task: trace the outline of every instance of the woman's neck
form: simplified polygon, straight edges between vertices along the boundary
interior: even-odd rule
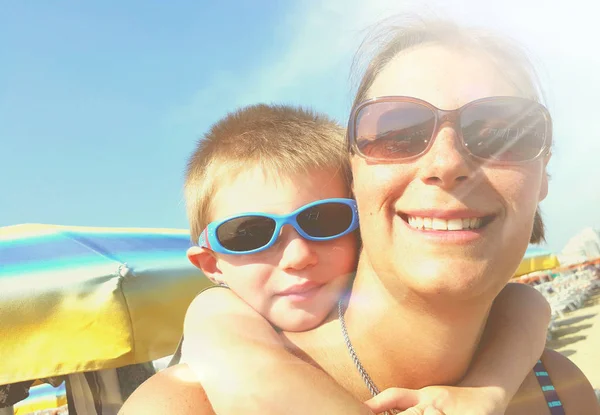
[[[482,300],[457,300],[441,294],[436,298],[424,298],[399,285],[399,279],[391,286],[384,286],[366,261],[361,261],[351,292],[345,317],[349,337],[362,364],[380,390],[394,386],[414,388],[437,384],[453,385],[465,375],[475,352],[485,325],[491,304],[482,304]]]

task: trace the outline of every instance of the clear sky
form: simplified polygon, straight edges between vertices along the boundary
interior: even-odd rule
[[[367,25],[394,13],[414,9],[492,28],[513,37],[528,49],[542,77],[548,105],[554,117],[555,154],[549,168],[552,175],[550,195],[542,205],[548,228],[548,247],[559,252],[570,237],[586,226],[600,227],[600,139],[596,101],[600,95],[600,56],[597,45],[600,30],[593,1],[507,0],[502,2],[445,0],[441,1],[355,0],[295,1],[270,0],[220,1],[73,1],[33,2],[0,0],[0,226],[22,223],[45,223],[98,226],[187,227],[181,192],[185,160],[197,140],[210,124],[237,106],[259,102],[279,102],[305,105],[326,112],[345,124],[352,95],[349,67]]]

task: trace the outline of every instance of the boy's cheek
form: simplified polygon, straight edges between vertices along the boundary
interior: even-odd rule
[[[251,254],[237,255],[219,255],[223,261],[227,262],[232,267],[250,267],[256,265],[263,265],[276,266],[280,255],[274,247],[272,247],[266,250]]]
[[[340,267],[350,270],[355,270],[358,260],[360,241],[356,234],[347,235],[339,239],[337,243],[332,249],[331,254],[334,259]]]

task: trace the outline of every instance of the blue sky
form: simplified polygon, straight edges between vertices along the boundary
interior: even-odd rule
[[[0,226],[22,223],[46,223],[99,226],[186,227],[181,188],[185,161],[196,141],[212,122],[237,106],[259,102],[280,102],[307,105],[326,112],[344,123],[353,93],[348,69],[365,27],[392,13],[410,10],[423,10],[486,26],[511,36],[530,50],[541,76],[555,124],[556,150],[549,169],[552,175],[550,195],[542,205],[547,223],[549,247],[558,252],[572,236],[585,226],[600,227],[600,138],[597,132],[595,98],[600,96],[600,58],[592,39],[600,39],[600,30],[585,0],[562,2],[508,0],[500,4],[472,1],[399,2],[395,0],[257,1],[178,1],[14,2],[0,1]]]

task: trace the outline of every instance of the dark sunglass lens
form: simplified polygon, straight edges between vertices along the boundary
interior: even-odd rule
[[[376,102],[362,108],[357,115],[355,132],[357,145],[361,153],[368,158],[397,160],[415,156],[423,152],[427,147],[432,137],[435,126],[435,116],[432,110],[421,104],[410,102]]]
[[[339,235],[346,231],[352,223],[353,216],[353,212],[351,207],[345,204],[332,202],[330,203],[325,203],[308,208],[298,214],[297,221],[300,227],[310,236],[320,238],[324,238]]]
[[[233,219],[232,219],[220,225],[216,231],[216,235],[222,246],[231,251],[240,252],[250,251],[265,246],[271,239],[275,230],[276,225],[273,219],[261,216],[247,216]]]
[[[518,99],[509,100],[490,101],[478,103],[464,109],[461,115],[461,127],[465,144],[471,153],[481,158],[512,162],[527,161],[533,159],[540,154],[546,142],[547,128],[547,122],[544,113],[539,104],[531,101]]]

